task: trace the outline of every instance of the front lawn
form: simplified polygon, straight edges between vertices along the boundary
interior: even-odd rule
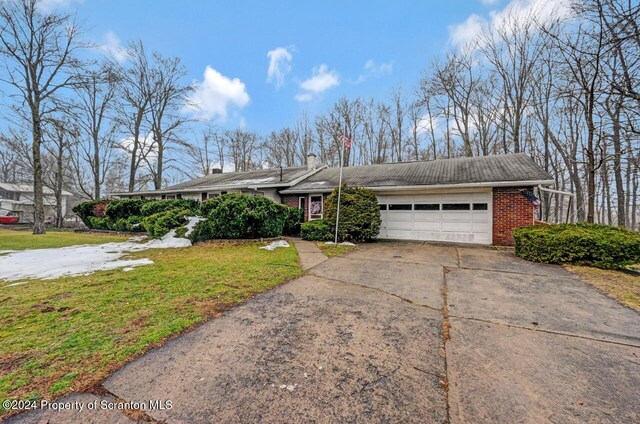
[[[150,250],[131,254],[135,258],[149,258],[156,263],[126,272],[120,270],[99,272],[91,275],[50,280],[30,280],[25,284],[0,288],[0,399],[49,398],[91,387],[130,359],[159,344],[169,337],[217,315],[229,307],[301,274],[295,248],[280,248],[273,251],[260,250],[257,243],[202,244],[187,248]],[[7,411],[0,410],[0,417]]]
[[[592,285],[606,294],[628,307],[640,312],[640,276],[632,274],[628,272],[615,270],[605,270],[583,266],[566,266],[570,271],[577,275],[585,282]]]
[[[19,250],[30,249],[55,248],[75,245],[90,244],[101,244],[103,243],[124,241],[129,237],[123,236],[93,233],[78,233],[73,231],[49,230],[43,235],[33,235],[30,229],[20,230],[10,230],[0,228],[0,250]]]

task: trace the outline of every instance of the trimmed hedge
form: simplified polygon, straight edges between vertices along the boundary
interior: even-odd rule
[[[285,216],[283,231],[283,235],[288,236],[296,236],[300,235],[301,231],[301,225],[303,221],[303,210],[297,208],[293,208],[286,205],[278,205],[283,208]]]
[[[180,227],[186,223],[187,221],[186,217],[193,213],[188,209],[182,209],[176,208],[154,214],[143,219],[142,224],[144,228],[151,237],[158,238],[164,236],[172,229]]]
[[[581,224],[565,224],[522,227],[513,231],[515,242],[515,252],[517,256],[530,261],[559,264],[567,263],[592,266],[607,269],[621,268],[640,262],[640,233],[631,231],[621,228],[595,224],[579,223]]]
[[[88,228],[95,229],[135,232],[143,232],[147,230],[143,223],[144,219],[160,213],[175,210],[188,210],[188,216],[199,215],[200,203],[195,200],[180,199],[170,200],[130,199],[107,201],[88,201],[79,204],[72,209],[82,220]],[[150,226],[154,229],[149,234],[157,238],[154,234],[166,233],[163,226],[156,228],[155,222]]]
[[[236,193],[219,196],[204,203],[200,211],[206,211],[207,220],[201,222],[195,227],[191,237],[192,241],[199,241],[213,239],[246,239],[268,237],[276,237],[282,235],[287,213],[285,209],[268,198],[257,196],[252,196]]]
[[[172,209],[188,209],[192,215],[200,215],[200,204],[197,200],[183,199],[172,199],[170,200],[159,200],[147,201],[141,209],[139,215],[146,216],[150,216],[154,214]]]
[[[342,187],[340,203],[340,216],[338,232],[338,237],[340,241],[360,242],[374,240],[380,231],[381,219],[377,198],[374,192],[368,189],[357,187],[350,187],[345,184]],[[324,217],[331,227],[335,228],[335,224],[337,211],[337,205],[338,189],[336,188],[328,197],[325,202]]]
[[[122,219],[126,219],[132,216],[137,216],[142,215],[141,210],[145,204],[149,202],[149,200],[139,199],[125,199],[121,200],[115,200],[108,203],[105,210],[105,216],[115,221]]]
[[[330,225],[326,220],[314,220],[301,224],[301,236],[304,240],[317,241],[326,241],[333,240],[334,236],[333,232],[335,228],[334,225]]]

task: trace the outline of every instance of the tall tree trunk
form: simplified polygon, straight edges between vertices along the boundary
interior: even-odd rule
[[[33,141],[32,145],[33,165],[34,187],[34,217],[33,234],[45,234],[45,226],[44,222],[45,218],[43,196],[43,181],[41,157],[41,148],[42,132],[40,114],[38,110],[39,104],[36,102],[32,107],[32,131]]]

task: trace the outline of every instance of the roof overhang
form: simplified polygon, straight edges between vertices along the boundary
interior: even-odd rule
[[[299,183],[305,179],[328,167],[327,165],[323,165],[313,170],[305,173],[299,177],[288,182],[283,182],[267,184],[240,184],[242,185],[225,184],[213,186],[202,186],[180,189],[167,189],[140,191],[128,192],[120,192],[110,193],[110,195],[115,196],[155,195],[185,193],[196,193],[214,191],[239,190],[245,189],[250,190],[256,190],[272,188],[284,188],[293,186]]]
[[[555,180],[534,180],[530,181],[514,181],[492,182],[469,183],[453,184],[428,185],[388,186],[366,186],[364,187],[375,192],[390,191],[416,191],[473,188],[510,187],[532,186],[543,185],[551,185],[555,183]],[[293,188],[284,190],[280,193],[286,194],[324,193],[332,192],[337,186],[332,187],[326,187],[315,189],[310,189],[306,190]]]

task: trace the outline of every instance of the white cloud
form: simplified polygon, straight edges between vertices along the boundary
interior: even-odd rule
[[[490,12],[488,18],[483,17],[476,14],[472,14],[462,23],[451,25],[448,28],[450,37],[449,38],[450,43],[455,46],[461,48],[468,48],[472,42],[478,41],[480,34],[484,31],[494,31],[500,29],[508,29],[514,26],[514,23],[528,21],[534,18],[541,23],[547,23],[559,18],[564,18],[570,15],[571,11],[570,6],[570,0],[512,0],[500,10]]]
[[[293,58],[291,52],[285,48],[281,47],[268,51],[267,56],[269,59],[269,64],[267,74],[267,81],[275,84],[276,88],[279,88],[283,85],[285,77],[292,69],[291,63]]]
[[[217,117],[223,120],[227,119],[229,107],[243,108],[250,102],[250,98],[246,90],[245,84],[238,78],[230,79],[208,65],[204,72],[204,76],[203,81],[195,83],[193,92],[189,97],[187,103],[184,107],[185,111],[193,114],[196,118],[207,120]]]
[[[103,36],[104,42],[98,48],[106,55],[111,57],[117,61],[121,63],[126,61],[129,56],[126,48],[122,46],[121,40],[118,37],[113,31],[109,31]]]
[[[340,79],[338,73],[334,70],[329,70],[327,65],[323,64],[313,69],[311,77],[301,82],[299,85],[302,91],[295,96],[296,100],[301,101],[310,101],[315,95],[319,95],[327,90],[340,84]]]
[[[378,78],[392,74],[393,70],[393,62],[383,63],[378,64],[370,58],[364,65],[363,68],[365,72],[359,75],[358,79],[355,82],[356,84],[361,83],[371,78]]]
[[[471,14],[463,23],[451,25],[448,28],[450,36],[450,43],[459,47],[466,46],[479,36],[483,29],[488,24],[486,19],[476,14]]]
[[[500,2],[502,0],[480,0],[483,5],[487,6],[491,6],[496,4]]]
[[[335,86],[339,85],[340,81],[337,72],[334,70],[329,71],[327,65],[323,64],[318,67],[315,67],[312,72],[312,76],[308,79],[302,82],[300,86],[303,90],[318,94],[323,92]]]

